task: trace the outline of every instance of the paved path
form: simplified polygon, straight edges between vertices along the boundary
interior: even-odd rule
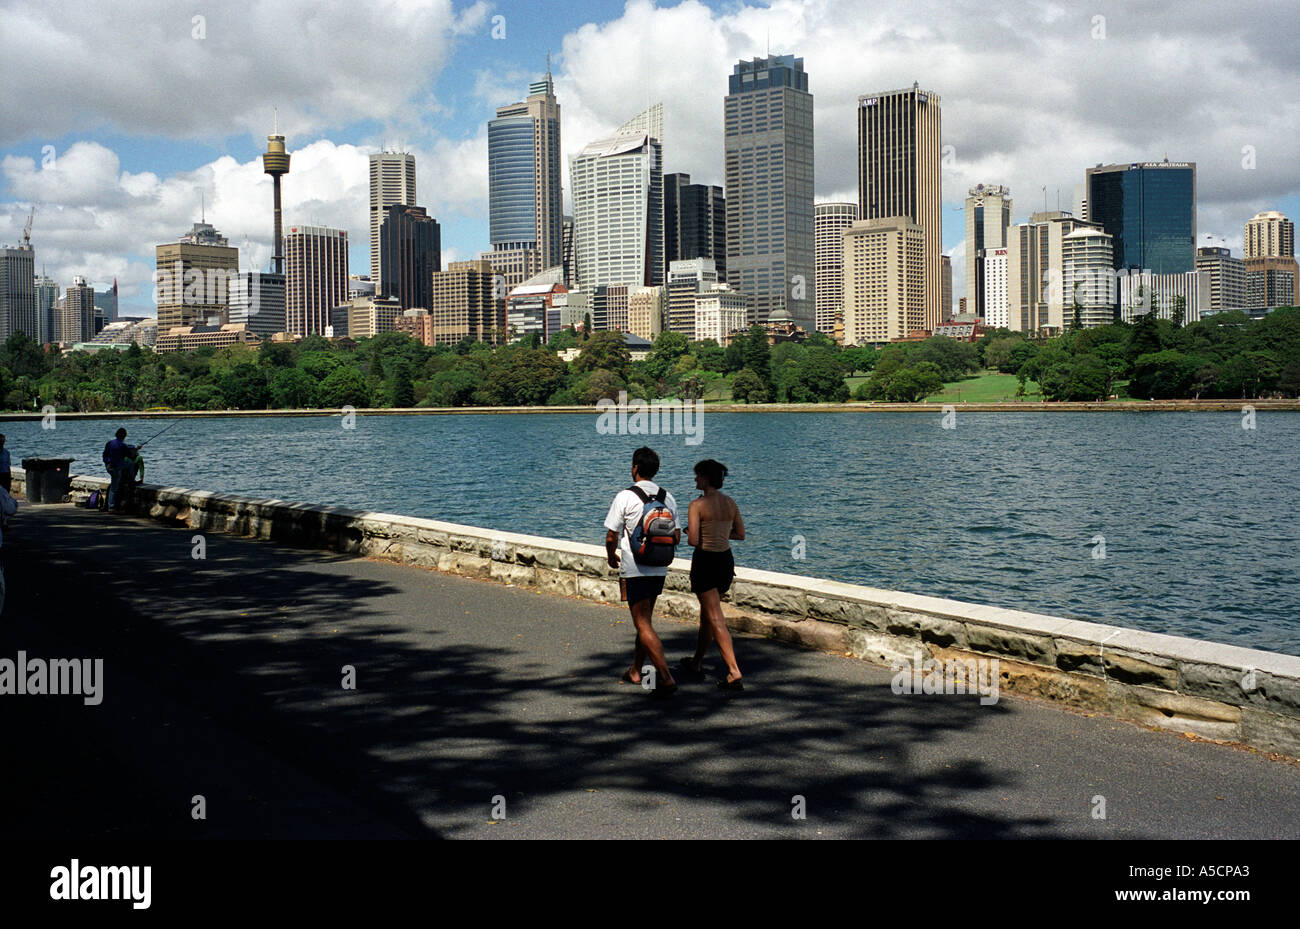
[[[975,697],[893,695],[888,669],[748,637],[736,640],[750,689],[732,696],[696,683],[663,704],[616,680],[630,658],[632,634],[625,610],[407,567],[215,535],[206,536],[206,560],[193,559],[193,532],[61,506],[24,506],[3,540],[9,598],[0,627],[0,657],[104,658],[104,702],[93,707],[72,696],[0,695],[9,802],[0,835],[24,837],[959,837],[1294,838],[1300,834],[1300,768],[1238,750],[1008,697],[986,708]],[[660,619],[657,624],[673,659],[693,649],[694,625]],[[206,799],[206,820],[190,816],[195,794]],[[356,690],[341,687],[345,664],[356,668]],[[1095,796],[1105,797],[1107,819],[1091,818]],[[807,819],[791,818],[794,796],[804,797]],[[493,821],[495,797],[505,798],[506,817]]]

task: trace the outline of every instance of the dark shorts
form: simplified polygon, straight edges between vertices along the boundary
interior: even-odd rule
[[[691,591],[697,594],[716,589],[721,596],[729,590],[735,573],[733,552],[729,550],[722,552],[715,552],[696,548],[693,554],[690,573]]]
[[[0,487],[3,487],[6,492],[10,492],[12,487],[12,472],[4,472],[0,474]]]
[[[666,576],[644,576],[640,577],[625,577],[627,600],[629,606],[643,600],[657,598],[662,592]]]

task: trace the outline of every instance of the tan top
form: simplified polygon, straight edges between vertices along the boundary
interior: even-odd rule
[[[738,514],[738,509],[733,501],[728,497],[723,496],[719,503],[728,511],[725,519],[709,519],[705,517],[717,515],[708,504],[704,503],[698,507],[699,523],[699,549],[712,552],[725,552],[730,550],[729,540],[733,532]]]

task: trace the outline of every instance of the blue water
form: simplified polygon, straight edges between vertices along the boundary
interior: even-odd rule
[[[750,537],[735,547],[741,565],[1104,622],[1300,655],[1300,573],[1295,512],[1297,467],[1300,463],[1300,413],[1260,412],[1255,430],[1245,430],[1239,413],[961,413],[954,429],[942,429],[936,413],[705,413],[701,444],[687,446],[684,436],[599,435],[593,415],[363,416],[347,431],[338,417],[187,419],[146,448],[149,482],[397,513],[600,544],[603,518],[613,493],[628,484],[631,451],[647,441],[664,459],[660,479],[684,503],[694,494],[691,467],[699,458],[718,458],[732,470],[725,489],[738,500]],[[137,440],[164,428],[166,421],[61,421],[51,432],[34,423],[4,423],[14,461],[31,454],[75,456],[74,473],[103,473],[98,454],[120,424]]]

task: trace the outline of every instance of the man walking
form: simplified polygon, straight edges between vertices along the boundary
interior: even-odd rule
[[[128,432],[123,428],[119,428],[115,434],[115,438],[106,444],[103,454],[103,460],[110,475],[110,485],[107,504],[109,511],[121,512],[121,504],[120,495],[122,482],[128,470],[133,473],[135,465],[134,460],[137,448],[124,442]]]
[[[631,474],[635,485],[622,491],[614,498],[605,521],[607,561],[612,568],[618,569],[636,633],[633,665],[622,676],[627,683],[641,683],[641,668],[648,658],[656,673],[656,685],[651,696],[662,699],[672,695],[678,689],[664,655],[662,643],[652,627],[652,616],[656,598],[662,591],[671,555],[650,560],[664,561],[663,566],[638,562],[632,548],[633,534],[644,534],[643,518],[652,500],[671,512],[673,524],[677,523],[677,506],[674,498],[651,480],[659,471],[659,457],[652,449],[643,446],[634,452]],[[680,529],[675,529],[672,538],[674,546],[680,541]]]

